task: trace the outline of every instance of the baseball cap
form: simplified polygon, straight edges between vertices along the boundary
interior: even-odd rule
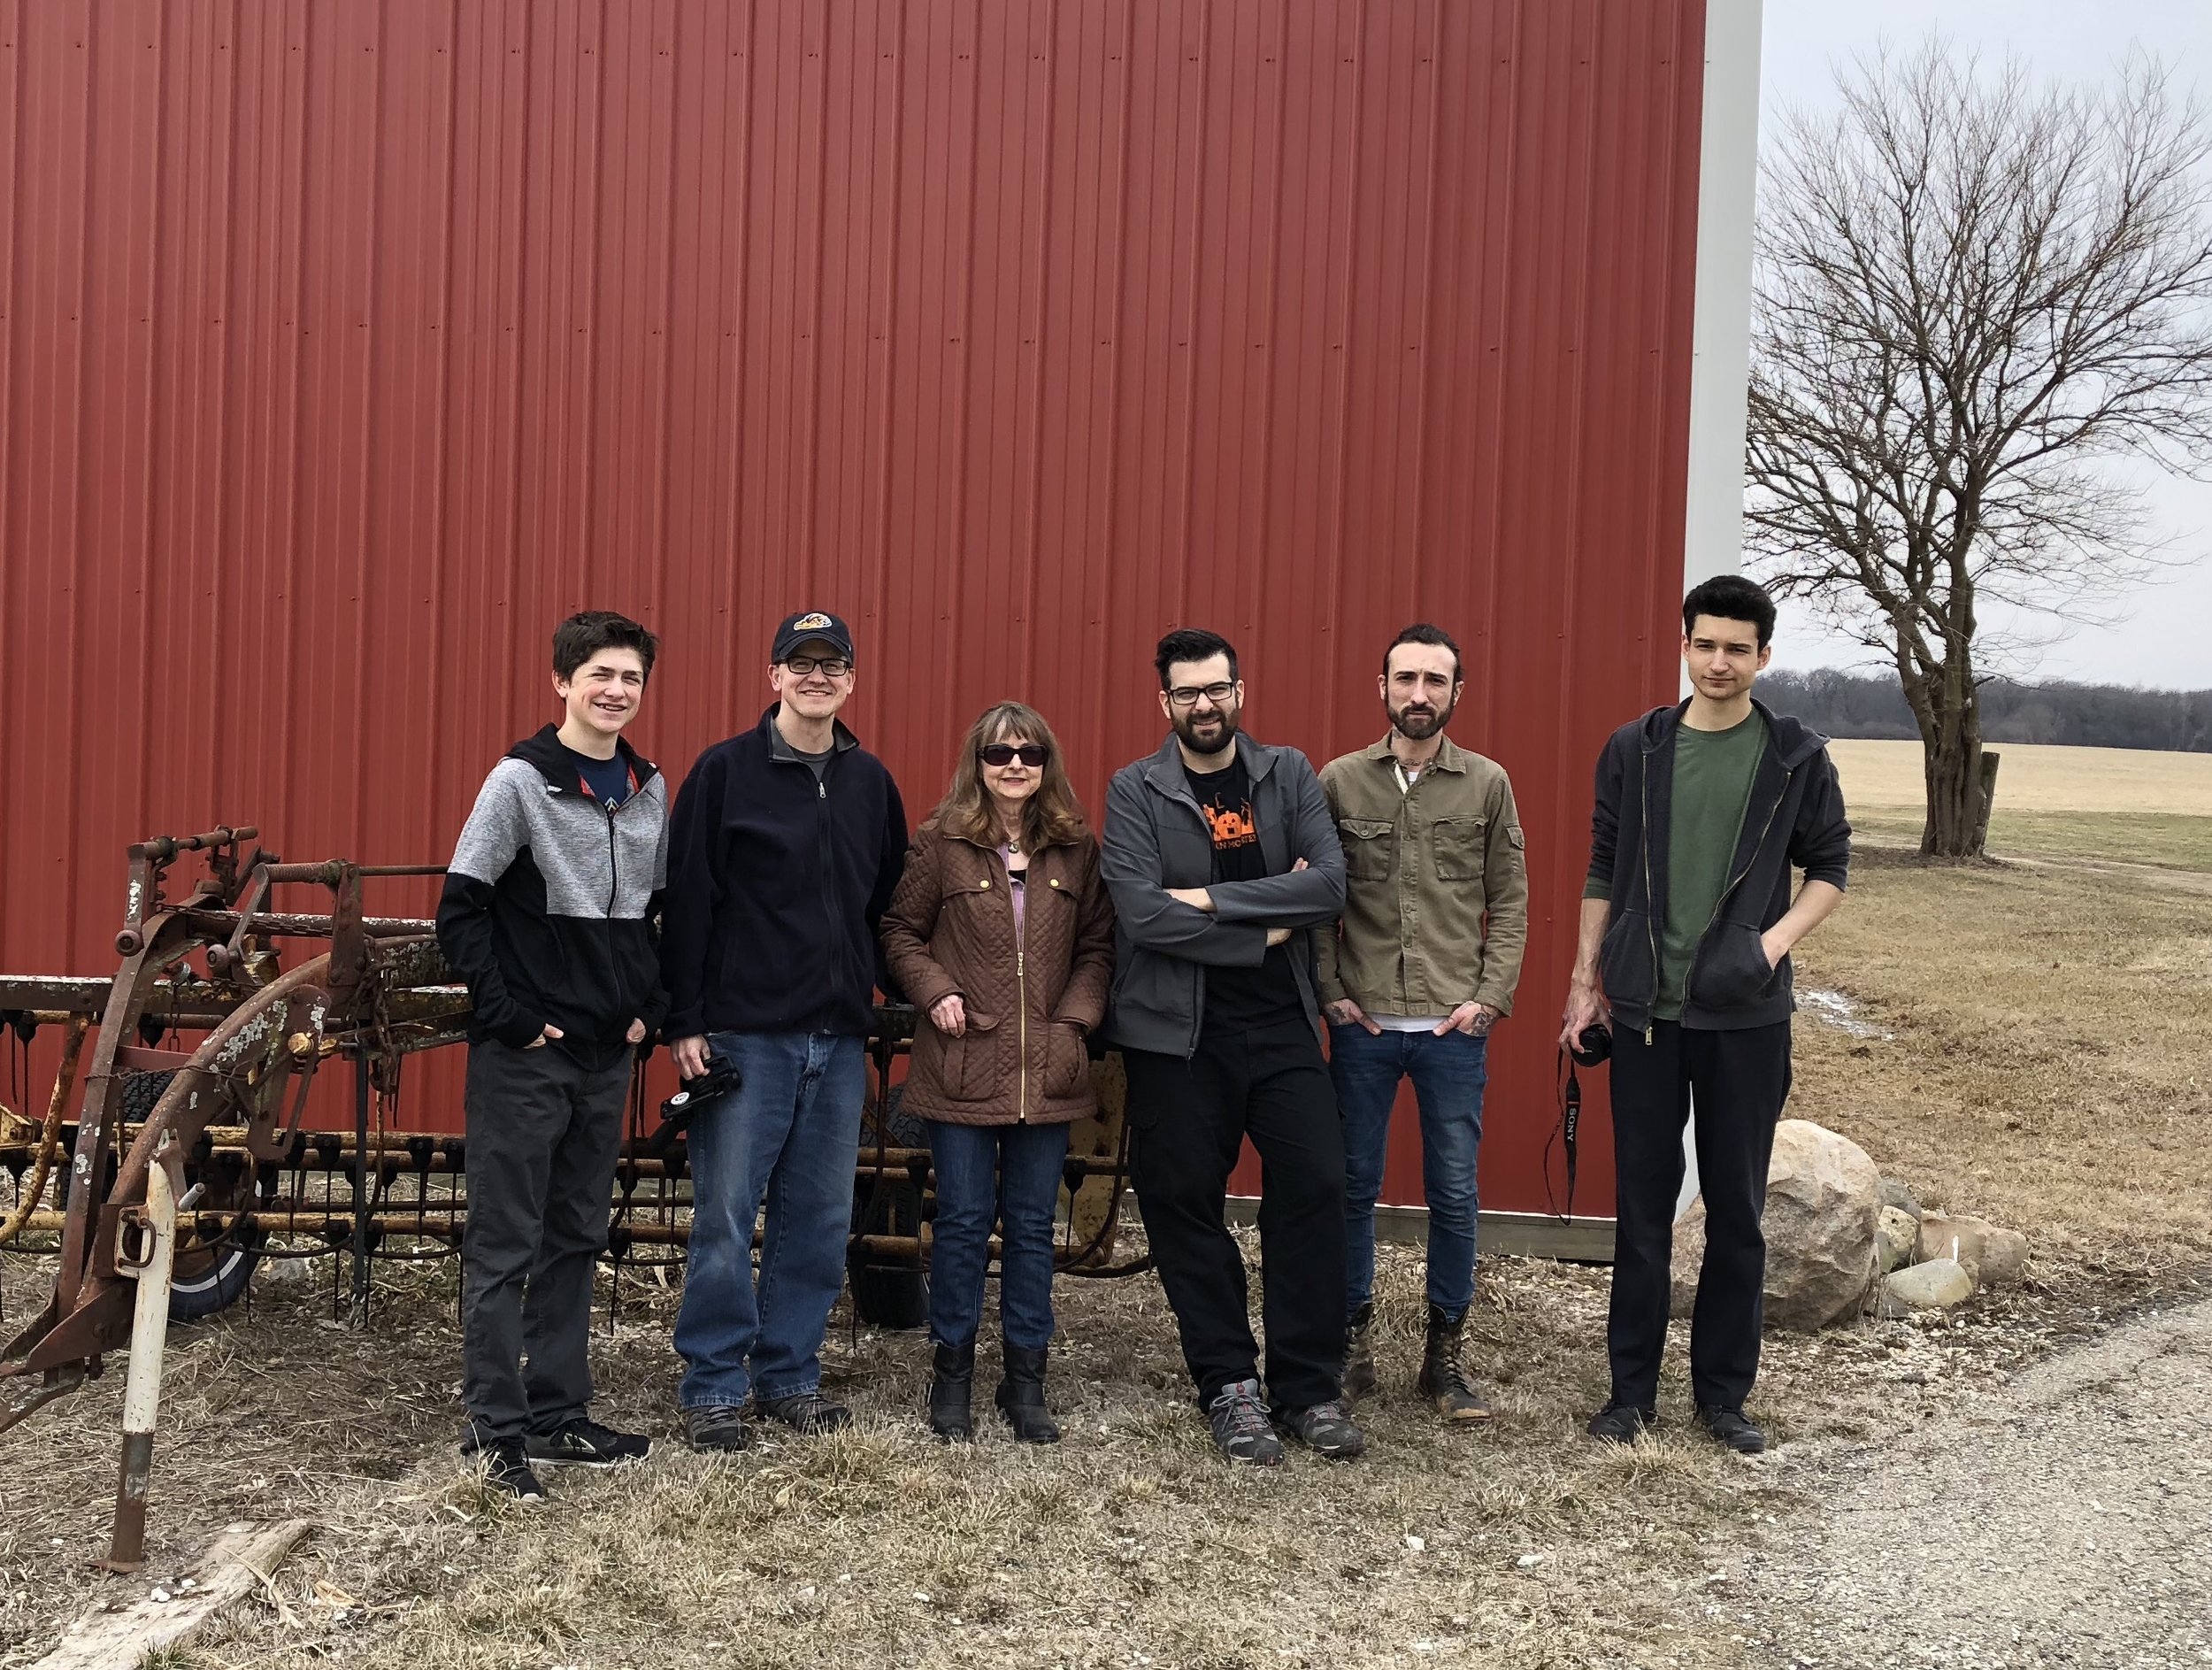
[[[772,663],[780,663],[809,640],[829,643],[849,659],[856,659],[850,631],[842,619],[823,611],[806,611],[787,617],[778,628],[772,647]]]

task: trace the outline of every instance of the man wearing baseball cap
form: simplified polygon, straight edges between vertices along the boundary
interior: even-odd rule
[[[756,727],[705,750],[686,778],[672,811],[661,956],[671,1009],[663,1030],[685,1079],[734,1067],[740,1087],[707,1103],[688,1127],[695,1205],[685,1288],[673,1341],[687,1366],[680,1391],[687,1439],[695,1449],[733,1451],[750,1443],[748,1410],[805,1432],[843,1427],[849,1412],[821,1395],[819,1351],[830,1310],[842,1285],[874,989],[879,981],[877,927],[902,870],[909,828],[892,775],[835,717],[854,690],[856,656],[848,624],[827,611],[803,611],[784,620],[773,636],[768,679],[776,698]],[[766,1206],[756,1286],[751,1244],[764,1199]]]

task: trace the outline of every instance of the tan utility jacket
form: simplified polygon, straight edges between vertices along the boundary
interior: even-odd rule
[[[1494,762],[1444,739],[1439,754],[1406,792],[1401,789],[1386,739],[1333,760],[1320,773],[1322,787],[1340,836],[1347,865],[1347,901],[1338,935],[1317,934],[1322,1001],[1351,998],[1371,1015],[1444,1016],[1463,1002],[1479,1001],[1503,1014],[1509,1013],[1526,941],[1527,893],[1523,834],[1507,773]]]
[[[918,832],[879,932],[887,964],[910,1002],[920,1011],[902,1104],[909,1112],[956,1124],[1066,1123],[1095,1111],[1087,1040],[1103,1018],[1112,976],[1115,915],[1099,872],[1099,847],[1092,836],[1033,852],[1027,869],[1024,931],[1018,938],[1005,865],[997,851],[943,833],[933,819]],[[954,1039],[939,1032],[927,1016],[933,1004],[956,991],[967,1011],[964,1035]]]

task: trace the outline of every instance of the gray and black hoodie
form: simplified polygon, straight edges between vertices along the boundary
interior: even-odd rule
[[[611,811],[581,781],[554,726],[515,744],[488,776],[457,843],[436,915],[439,944],[472,996],[472,1039],[526,1048],[549,1022],[563,1031],[562,1048],[586,1066],[608,1066],[629,1048],[625,1036],[634,1019],[657,1033],[668,1006],[660,979],[657,919],[665,882],[667,800],[664,779],[624,740],[617,745],[636,783],[627,800]]]

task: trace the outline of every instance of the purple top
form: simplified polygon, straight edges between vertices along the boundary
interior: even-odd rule
[[[1024,939],[1025,899],[1025,868],[1017,868],[1012,861],[1016,852],[1010,843],[999,848],[1000,855],[1006,864],[1010,884],[1010,890],[1016,922],[1018,944]]]

